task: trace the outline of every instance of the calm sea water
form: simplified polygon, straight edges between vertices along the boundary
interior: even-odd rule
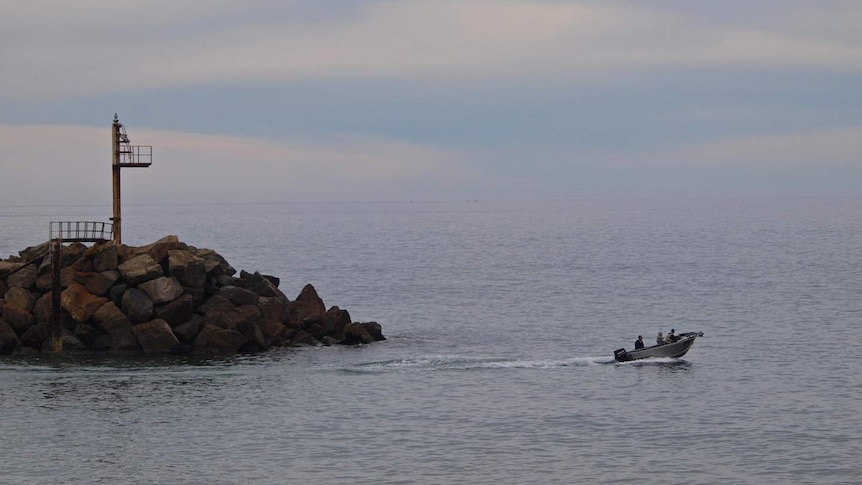
[[[578,483],[862,483],[862,258],[862,199],[717,200],[305,204],[124,207],[124,242],[143,245],[171,233],[190,244],[216,249],[236,268],[281,276],[281,288],[292,298],[310,281],[328,304],[348,309],[355,320],[379,320],[389,341],[357,348],[280,349],[265,354],[218,359],[0,359],[0,483],[40,483],[263,483],[425,484]],[[46,239],[50,220],[108,220],[109,207],[0,207],[0,254],[5,256]],[[671,328],[705,332],[685,359],[616,364],[611,353],[643,334],[648,342]]]

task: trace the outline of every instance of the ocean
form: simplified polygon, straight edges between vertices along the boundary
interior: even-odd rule
[[[282,290],[293,299],[307,282],[314,285],[326,304],[349,310],[354,321],[379,321],[388,340],[361,347],[281,348],[262,354],[215,358],[66,358],[0,357],[0,484],[284,484],[561,484],[586,483],[725,484],[862,484],[862,244],[862,198],[817,199],[717,199],[317,203],[178,205],[130,205],[124,208],[124,242],[140,246],[172,233],[190,245],[215,249],[236,268],[279,276]],[[49,220],[108,220],[110,206],[98,207],[0,207],[0,253],[3,257],[48,239]],[[631,346],[640,333],[648,344],[669,329],[705,332],[685,358],[616,364],[612,351]]]

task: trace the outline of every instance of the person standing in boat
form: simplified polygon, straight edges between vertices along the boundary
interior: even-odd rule
[[[661,331],[659,331],[656,340],[656,344],[659,345],[663,345],[665,342],[663,335]]]
[[[670,331],[665,338],[665,342],[668,343],[673,343],[677,341],[678,339],[675,334],[675,329],[671,329]]]
[[[640,334],[634,344],[634,349],[636,350],[645,348],[644,347],[644,345],[643,338]]]

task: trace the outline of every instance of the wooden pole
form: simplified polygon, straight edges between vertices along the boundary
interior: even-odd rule
[[[52,265],[52,314],[51,331],[54,353],[56,355],[62,355],[62,321],[61,298],[61,262],[63,250],[62,235],[51,242],[53,246],[51,251]]]
[[[113,201],[113,215],[112,219],[113,225],[113,239],[115,243],[121,244],[121,207],[120,174],[120,146],[121,126],[115,113],[115,117],[112,124],[112,146],[113,150],[112,169]]]

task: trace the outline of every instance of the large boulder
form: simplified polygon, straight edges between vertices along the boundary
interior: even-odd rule
[[[371,321],[373,322],[367,322],[359,323],[372,338],[373,341],[381,341],[386,340],[382,333],[382,327],[379,323]]]
[[[343,331],[344,337],[340,343],[344,345],[352,345],[372,343],[374,340],[368,331],[360,323],[352,323],[345,326]]]
[[[126,353],[133,353],[140,352],[141,348],[133,331],[133,325],[123,312],[112,302],[107,302],[94,314],[93,320],[108,336],[107,346],[111,352]]]
[[[5,306],[12,306],[25,311],[31,312],[35,303],[35,299],[31,292],[20,287],[12,287],[5,293]]]
[[[163,320],[158,319],[133,326],[133,331],[135,336],[146,354],[165,354],[173,352],[179,344],[178,340],[171,330],[168,324]]]
[[[63,267],[60,272],[60,285],[61,289],[65,289],[77,280],[75,276],[76,272],[72,267]],[[48,272],[39,276],[36,281],[36,289],[41,292],[46,292],[51,290],[53,285],[53,277],[51,272]]]
[[[7,322],[0,318],[0,355],[8,355],[15,351],[21,344],[19,339],[16,333],[13,329]]]
[[[287,297],[278,288],[278,278],[261,274],[259,272],[251,273],[240,271],[240,279],[244,282],[245,288],[262,297],[275,297],[287,300]]]
[[[84,286],[90,293],[101,296],[107,295],[112,286],[119,280],[121,276],[119,272],[115,270],[108,270],[101,272],[76,272],[75,277],[76,281]]]
[[[5,305],[2,314],[3,319],[14,329],[17,334],[21,335],[26,332],[29,327],[34,323],[34,318],[32,314],[25,310],[20,309],[14,306],[9,305]]]
[[[231,354],[236,353],[247,340],[243,334],[235,330],[220,328],[213,325],[206,325],[200,332],[194,342],[194,353],[207,355],[218,354]]]
[[[198,310],[200,314],[206,315],[218,313],[223,313],[236,308],[235,304],[225,297],[220,295],[215,295],[200,306]]]
[[[190,295],[183,295],[175,300],[167,304],[155,308],[155,312],[156,318],[165,320],[172,328],[185,322],[192,318],[193,312],[193,297]]]
[[[286,329],[285,325],[278,321],[265,319],[259,324],[266,346],[277,345],[279,342],[278,338]]]
[[[7,277],[7,283],[8,287],[19,287],[27,289],[33,289],[35,286],[36,280],[38,276],[38,269],[35,264],[31,264],[18,270]]]
[[[176,277],[160,277],[140,284],[139,283],[138,288],[146,293],[152,301],[154,305],[158,305],[173,301],[183,294],[184,289]]]
[[[290,318],[292,322],[298,325],[305,320],[310,320],[319,322],[323,319],[326,309],[322,300],[318,295],[315,289],[311,284],[307,284],[302,290],[295,301],[289,303],[290,311]]]
[[[204,325],[204,317],[199,315],[193,315],[188,321],[172,328],[173,333],[177,336],[180,341],[186,343],[193,343],[196,337],[197,337]]]
[[[29,327],[25,333],[20,336],[21,343],[26,346],[34,349],[41,350],[43,342],[51,335],[51,325],[47,322],[38,322],[38,323]]]
[[[221,288],[218,294],[226,298],[236,305],[238,306],[249,305],[257,305],[258,295],[251,291],[237,286],[226,286]]]
[[[118,269],[118,249],[116,244],[114,241],[110,241],[104,244],[95,245],[87,252],[85,252],[85,256],[92,256],[94,271],[99,272],[114,270]]]
[[[163,271],[161,266],[148,254],[139,254],[124,261],[118,268],[124,279],[130,285],[135,286],[150,280],[163,276]]]
[[[139,324],[150,320],[153,315],[153,301],[142,291],[135,288],[130,288],[123,294],[121,306],[122,310],[133,324]]]
[[[84,353],[88,351],[88,349],[84,342],[76,335],[72,332],[64,328],[61,335],[62,345],[62,352],[65,354],[73,354]],[[47,338],[44,339],[40,350],[44,354],[54,354],[54,343],[49,333]]]
[[[325,314],[322,321],[322,326],[329,335],[342,335],[345,326],[351,323],[351,318],[347,310],[343,310],[336,306],[332,306]]]
[[[108,300],[105,298],[94,295],[86,290],[85,286],[77,283],[71,285],[61,293],[61,304],[77,322],[84,322],[90,319],[95,312]]]
[[[207,273],[203,258],[196,256],[193,252],[186,250],[171,250],[168,254],[168,265],[170,275],[176,277],[184,287],[201,288],[205,285]]]

